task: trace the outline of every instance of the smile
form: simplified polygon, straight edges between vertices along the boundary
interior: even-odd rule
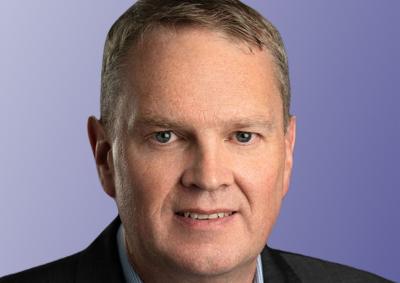
[[[209,214],[205,214],[199,213],[190,212],[184,211],[186,212],[178,212],[177,215],[182,217],[189,218],[196,220],[209,220],[223,218],[228,217],[234,214],[235,213],[234,211],[228,212],[217,212]]]

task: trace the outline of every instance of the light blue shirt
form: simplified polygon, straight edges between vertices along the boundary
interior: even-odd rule
[[[122,224],[121,224],[118,230],[117,235],[117,243],[119,256],[124,276],[127,283],[142,283],[142,282],[138,275],[134,270],[132,266],[130,265],[126,249],[124,235],[124,230]],[[257,262],[255,278],[254,277],[253,283],[264,283],[263,279],[262,264],[261,258],[260,254],[257,258]]]

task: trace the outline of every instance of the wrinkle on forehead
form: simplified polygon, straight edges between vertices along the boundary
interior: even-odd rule
[[[227,124],[228,118],[237,117],[245,120],[257,115],[269,120],[281,118],[281,99],[273,69],[274,64],[270,57],[264,51],[244,52],[238,49],[239,44],[230,42],[210,31],[191,30],[185,33],[176,34],[172,39],[170,35],[159,35],[151,39],[147,37],[148,43],[143,44],[143,48],[134,48],[132,61],[128,62],[126,77],[127,81],[127,94],[128,98],[125,102],[128,112],[120,113],[125,115],[131,128],[135,120],[159,117],[164,117],[175,122],[208,126]]]
[[[126,75],[135,81],[135,87],[140,87],[142,91],[156,86],[161,83],[164,88],[163,81],[171,78],[171,71],[174,73],[185,68],[191,71],[187,78],[189,80],[191,76],[197,75],[199,77],[203,76],[209,79],[210,75],[208,67],[211,66],[219,73],[228,72],[243,76],[243,80],[248,79],[248,72],[240,67],[245,59],[249,67],[262,73],[267,69],[272,76],[268,76],[267,80],[278,90],[274,72],[274,62],[272,57],[267,50],[257,50],[249,52],[246,44],[229,40],[221,33],[205,29],[188,28],[181,32],[167,32],[163,33],[155,31],[148,35],[142,44],[133,46],[127,63],[130,73]],[[182,60],[177,61],[175,57],[179,57]],[[194,40],[200,44],[193,44]],[[223,44],[225,48],[218,48]],[[181,71],[180,75],[185,78]],[[233,65],[238,66],[232,69]],[[207,53],[203,52],[207,49]],[[226,68],[230,65],[229,69]]]
[[[133,122],[134,127],[156,127],[163,128],[180,129],[185,130],[190,129],[197,124],[201,125],[205,128],[212,128],[216,127],[227,128],[241,128],[256,127],[263,128],[268,131],[272,131],[275,126],[274,121],[270,120],[263,116],[239,117],[227,117],[223,119],[214,115],[210,123],[209,118],[205,118],[204,121],[199,121],[199,123],[189,123],[183,119],[181,120],[175,120],[170,117],[162,116],[145,116],[137,117]]]

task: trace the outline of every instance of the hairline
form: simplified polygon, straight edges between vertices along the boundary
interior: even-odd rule
[[[168,23],[162,23],[156,22],[151,24],[148,28],[144,29],[140,35],[129,42],[129,47],[126,48],[126,53],[120,57],[120,61],[118,65],[118,70],[114,71],[118,79],[118,90],[119,94],[115,97],[115,110],[111,112],[110,121],[103,121],[107,131],[113,139],[116,134],[117,117],[116,114],[120,110],[121,104],[121,99],[125,98],[128,95],[127,90],[127,67],[129,59],[138,47],[139,49],[143,43],[148,40],[152,33],[158,33],[163,30],[176,34],[182,30],[204,30],[219,34],[224,39],[233,44],[237,44],[240,49],[244,52],[246,51],[238,45],[244,45],[251,54],[254,54],[254,48],[261,52],[265,52],[272,64],[273,74],[276,85],[282,103],[280,103],[282,110],[284,130],[286,133],[286,119],[290,119],[291,116],[289,112],[287,118],[286,116],[282,91],[280,86],[284,83],[279,78],[281,72],[278,65],[277,59],[268,47],[263,45],[258,45],[243,38],[230,34],[220,27],[211,25],[207,26],[199,23],[192,23],[175,25]]]
[[[228,40],[232,42],[240,42],[247,45],[251,52],[253,48],[261,50],[270,54],[272,58],[272,66],[282,103],[284,128],[285,133],[290,119],[290,103],[291,97],[288,59],[283,40],[277,28],[267,19],[257,11],[238,0],[221,0],[221,5],[212,3],[205,0],[188,0],[177,4],[172,1],[146,0],[139,0],[126,11],[112,26],[107,36],[104,49],[101,88],[101,119],[111,131],[118,113],[116,108],[119,98],[123,96],[122,92],[124,77],[124,67],[129,59],[130,50],[136,47],[146,38],[149,31],[162,27],[167,29],[194,28],[202,28],[221,33]],[[210,10],[212,6],[214,10]],[[219,14],[220,18],[216,18]]]

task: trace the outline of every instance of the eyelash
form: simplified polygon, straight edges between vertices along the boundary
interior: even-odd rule
[[[170,130],[164,130],[166,131],[161,131],[153,132],[149,137],[152,141],[154,143],[161,146],[166,146],[181,138],[180,135],[176,134],[174,131]],[[236,140],[236,143],[243,146],[247,146],[252,144],[256,141],[253,141],[261,135],[258,134],[253,132],[243,131],[235,131],[231,136],[231,138],[227,139],[227,141],[232,140]],[[156,140],[158,139],[155,137],[159,134],[163,134],[164,133],[169,133],[176,137],[172,141],[168,140],[168,141],[164,143]],[[250,134],[251,136],[249,142],[241,142],[237,140],[237,135],[240,134]]]
[[[158,131],[151,134],[151,138],[152,138],[154,142],[160,145],[167,145],[171,143],[174,141],[171,142],[170,141],[169,139],[166,143],[164,143],[160,142],[156,140],[156,136],[159,134],[168,133],[174,136],[175,136],[174,142],[176,139],[180,138],[176,133],[170,130],[166,130],[164,131]]]

